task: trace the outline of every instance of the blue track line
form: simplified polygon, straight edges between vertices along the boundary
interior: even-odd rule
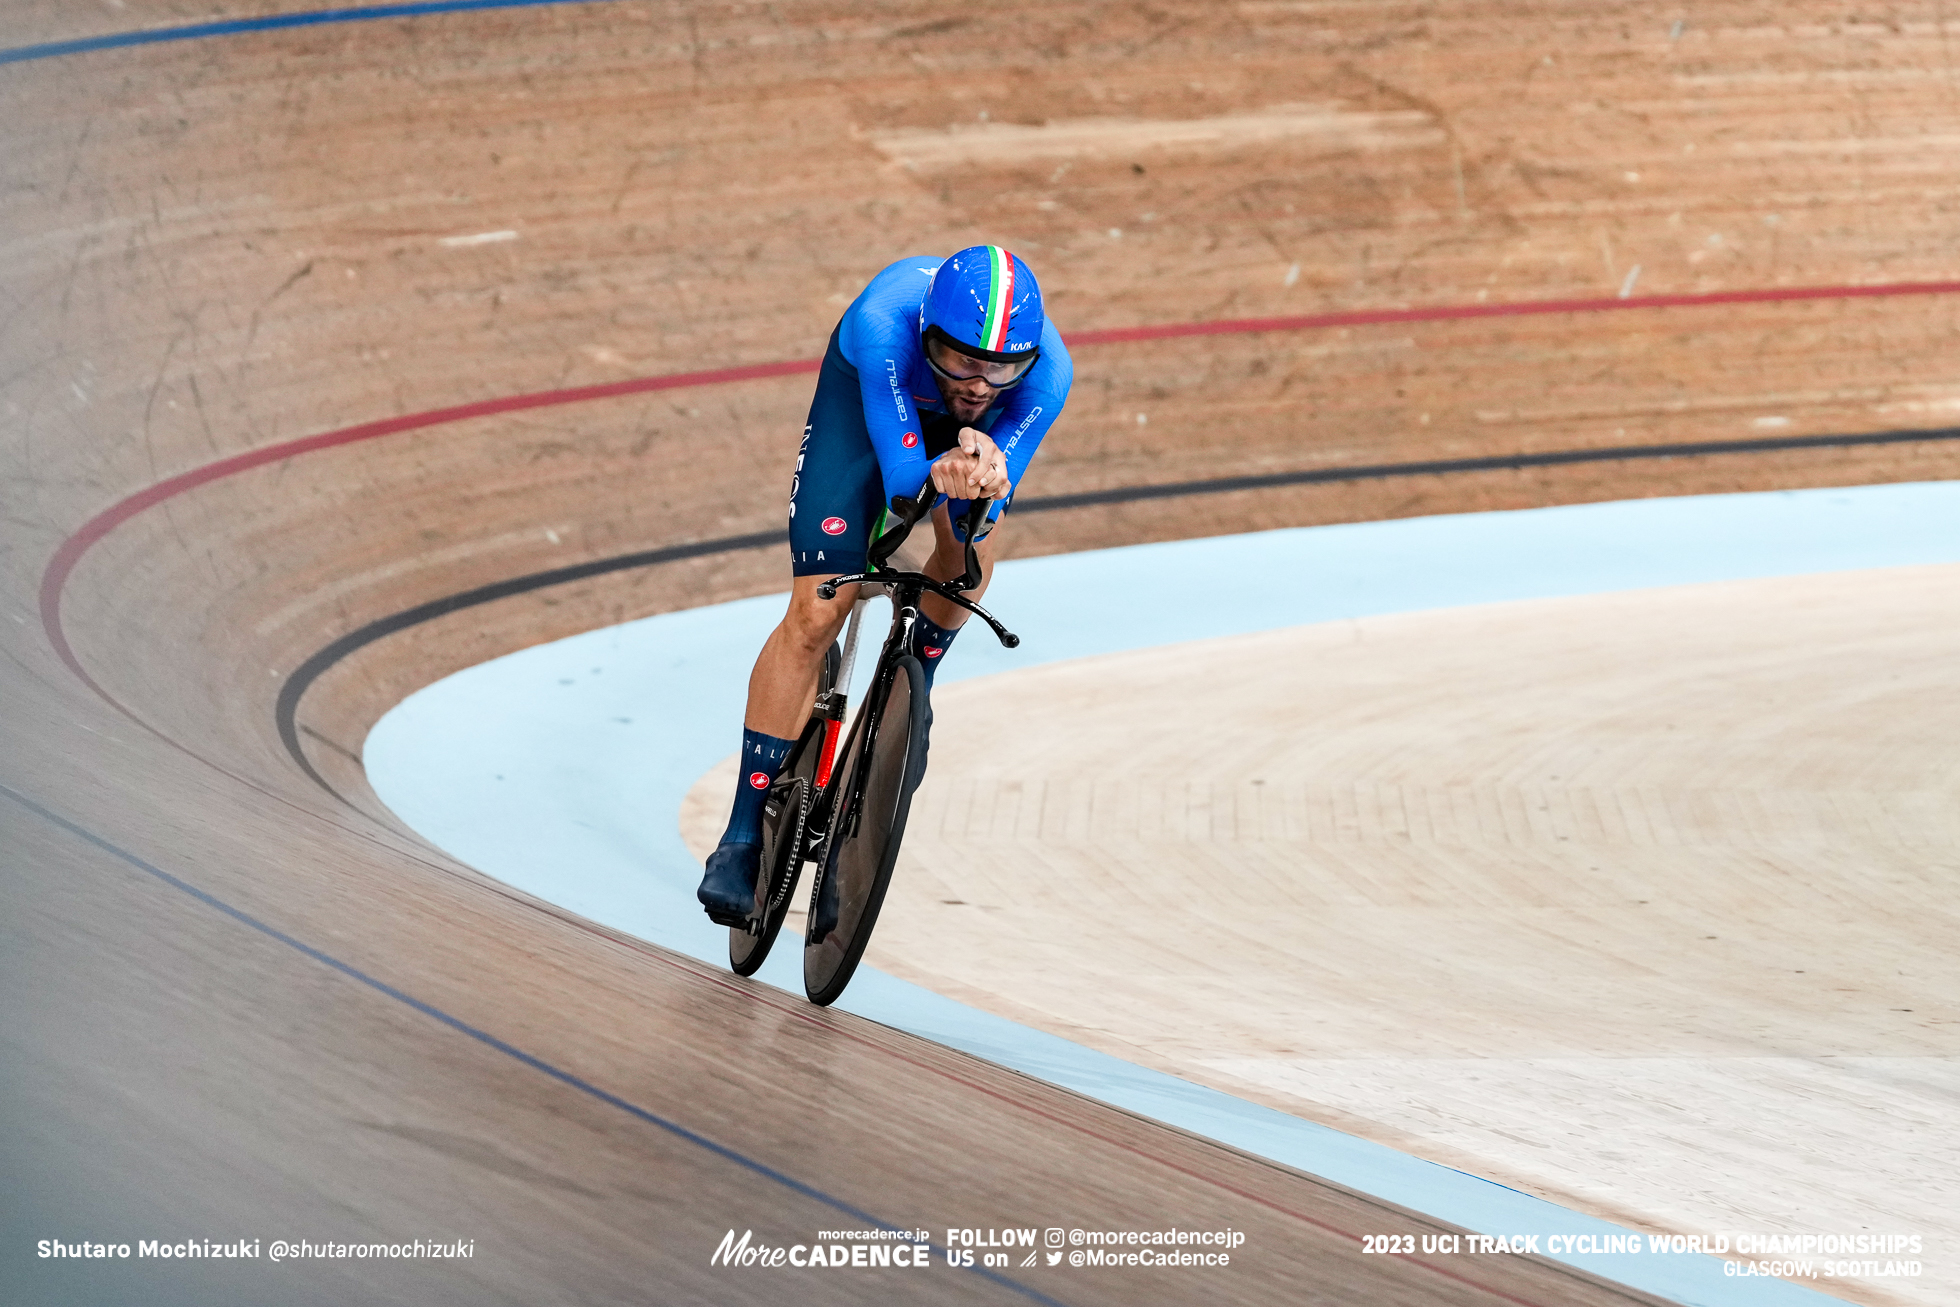
[[[468,11],[531,7],[579,3],[606,3],[610,0],[425,0],[419,3],[405,3],[326,10],[221,21],[52,42],[0,50],[0,64],[17,63],[106,49],[282,29]]]
[[[601,1088],[516,1047],[271,926],[53,812],[2,783],[0,794],[89,844],[252,929],[279,942],[336,971],[558,1081],[807,1198],[827,1206],[862,1224],[889,1231],[902,1229],[844,1201]],[[1065,1307],[1054,1299],[984,1267],[963,1268],[1046,1307]],[[947,1249],[931,1242],[932,1252],[944,1258]]]

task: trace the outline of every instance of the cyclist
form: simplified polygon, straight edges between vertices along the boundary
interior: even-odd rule
[[[787,614],[764,644],[750,678],[734,807],[719,845],[709,858],[698,896],[712,919],[735,925],[754,908],[764,799],[811,713],[824,657],[851,612],[856,586],[822,601],[816,587],[830,577],[861,571],[893,496],[916,496],[929,477],[938,499],[932,514],[934,550],[923,571],[938,580],[951,580],[965,571],[963,518],[974,497],[995,500],[975,547],[983,569],[977,600],[991,576],[994,527],[1069,391],[1073,367],[1058,333],[1045,317],[1039,287],[1023,261],[997,245],[966,248],[942,261],[930,257],[904,259],[879,272],[846,311],[829,341],[797,459],[788,510],[793,586]],[[916,647],[928,684],[967,613],[935,595],[926,595],[915,627]]]

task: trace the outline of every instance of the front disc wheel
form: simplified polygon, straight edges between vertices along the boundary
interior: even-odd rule
[[[839,763],[832,782],[836,794],[831,829],[811,905],[804,953],[805,991],[813,1003],[826,1006],[842,994],[861,959],[878,916],[896,860],[913,793],[919,782],[924,764],[927,700],[922,667],[909,654],[899,659],[875,729],[854,732],[849,755]]]

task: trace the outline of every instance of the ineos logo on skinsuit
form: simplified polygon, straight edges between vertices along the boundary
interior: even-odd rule
[[[838,535],[844,532],[848,525],[844,518],[833,516],[825,519],[821,524],[821,529],[827,534]]]
[[[798,494],[800,490],[800,475],[805,463],[807,449],[813,428],[811,424],[806,424],[799,450],[793,476],[789,507],[789,516],[793,519],[796,513]]]
[[[770,783],[770,777],[765,773],[759,771],[750,774],[747,781],[753,788],[766,789]]]

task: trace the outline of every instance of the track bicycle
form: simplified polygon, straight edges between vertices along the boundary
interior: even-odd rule
[[[805,989],[810,1001],[825,1006],[842,994],[863,955],[889,885],[912,798],[924,772],[930,711],[922,667],[910,650],[921,598],[929,591],[983,619],[1006,648],[1018,647],[1019,638],[963,593],[979,586],[981,575],[974,539],[992,501],[974,500],[965,521],[965,574],[949,582],[887,566],[890,558],[914,526],[928,514],[937,496],[929,480],[914,499],[896,495],[891,502],[893,524],[867,550],[868,571],[834,578],[817,587],[825,601],[847,586],[859,586],[841,654],[835,645],[827,652],[812,715],[765,800],[756,903],[742,923],[730,925],[730,968],[749,976],[761,967],[781,928],[804,861],[815,865],[803,952]],[[864,612],[872,593],[880,590],[891,597],[892,622],[861,706],[847,733],[841,731]]]

